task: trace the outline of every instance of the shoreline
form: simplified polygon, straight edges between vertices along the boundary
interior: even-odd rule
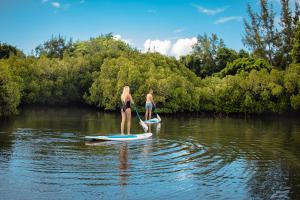
[[[189,111],[169,113],[163,112],[158,112],[159,115],[178,118],[179,117],[194,117],[217,118],[228,118],[226,117],[233,118],[243,118],[247,119],[273,117],[280,117],[278,118],[285,117],[299,117],[300,115],[300,111],[298,110],[292,110],[287,112],[279,113],[270,112],[266,113],[259,113],[261,114],[255,113],[230,113],[228,114],[220,112],[195,111]],[[75,103],[77,104],[57,105],[34,104],[30,104],[24,105],[19,108],[19,114],[3,117],[4,118],[8,118],[16,116],[22,114],[23,110],[31,109],[32,110],[38,110],[58,108],[67,109],[79,109],[86,109],[92,111],[108,113],[120,114],[118,110],[107,110],[86,104],[79,104]],[[144,114],[145,112],[139,108],[138,112]],[[134,112],[132,109],[132,113],[136,114]]]

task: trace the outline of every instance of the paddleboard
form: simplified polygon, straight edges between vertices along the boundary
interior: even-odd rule
[[[152,118],[152,119],[144,121],[144,123],[149,124],[154,124],[159,123],[162,121],[157,118]]]
[[[101,136],[85,136],[85,139],[88,140],[104,140],[113,141],[111,140],[118,141],[122,141],[135,140],[144,139],[148,138],[152,136],[152,133],[143,133],[141,134],[131,134],[129,135],[125,134],[123,135],[119,134],[115,135]]]

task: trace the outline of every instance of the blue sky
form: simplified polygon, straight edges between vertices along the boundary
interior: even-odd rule
[[[188,51],[188,46],[193,42],[193,38],[199,34],[208,33],[208,34],[215,33],[223,39],[228,47],[238,50],[244,47],[241,41],[243,30],[243,17],[247,17],[246,10],[246,5],[249,1],[253,6],[257,6],[257,0],[156,0],[46,0],[0,0],[0,16],[2,22],[0,32],[0,41],[15,45],[26,53],[28,53],[38,45],[52,37],[50,36],[60,34],[67,37],[71,37],[75,40],[85,40],[103,34],[112,32],[120,39],[127,41],[133,46],[143,50],[145,49],[145,44],[149,48],[163,49],[162,53],[174,55],[180,51],[183,53]],[[279,0],[273,0],[276,9]]]

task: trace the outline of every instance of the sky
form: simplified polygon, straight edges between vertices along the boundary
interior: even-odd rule
[[[113,33],[116,39],[120,39],[143,51],[157,51],[164,54],[178,57],[189,53],[198,35],[215,33],[224,40],[227,47],[237,50],[244,48],[242,41],[242,37],[244,28],[243,23],[243,17],[247,18],[246,7],[247,3],[251,4],[255,10],[258,6],[258,0],[141,0],[27,0],[0,0],[0,17],[1,21],[0,32],[0,42],[8,43],[18,47],[28,54],[37,46],[50,38],[59,34],[67,38],[71,37],[73,41],[84,40],[104,34]],[[279,9],[279,0],[270,0],[274,3],[275,11]]]

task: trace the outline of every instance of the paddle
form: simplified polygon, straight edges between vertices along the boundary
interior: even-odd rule
[[[153,107],[153,111],[157,116],[157,118],[160,122],[161,120],[161,119],[157,112],[156,111],[156,107],[154,103],[152,103]]]
[[[143,128],[146,133],[148,130],[148,126],[144,123],[140,117],[140,116],[135,106],[133,106],[134,109],[140,121],[139,123]]]

